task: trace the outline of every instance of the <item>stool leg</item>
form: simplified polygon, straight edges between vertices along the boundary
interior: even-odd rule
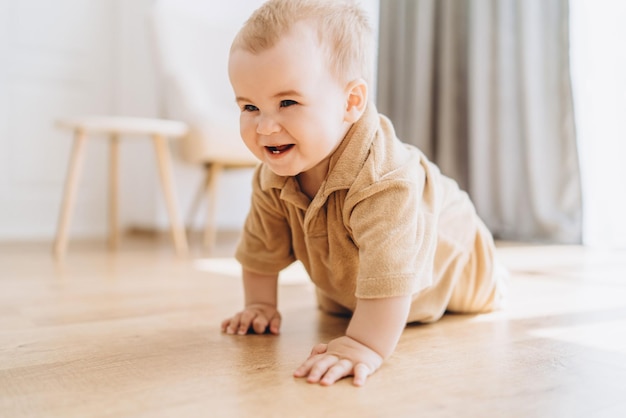
[[[82,169],[84,157],[84,146],[86,138],[85,132],[81,130],[76,130],[74,134],[74,139],[72,152],[68,168],[68,171],[64,188],[64,195],[60,212],[57,232],[53,249],[54,255],[58,258],[62,258],[65,254],[67,246],[68,236],[68,230],[74,207],[76,193],[78,182]]]
[[[218,187],[218,183],[223,167],[221,164],[213,163],[206,169],[209,171],[207,175],[208,177],[208,181],[206,186],[207,206],[207,214],[204,235],[204,248],[210,253],[214,248],[216,240],[216,234],[217,232],[215,218]]]
[[[191,232],[193,228],[194,221],[196,217],[198,209],[202,200],[206,196],[206,192],[210,179],[210,171],[208,167],[211,163],[204,166],[204,170],[205,170],[201,185],[198,188],[196,192],[188,213],[187,218],[186,224],[187,230]]]
[[[118,248],[119,238],[118,196],[119,182],[119,136],[113,133],[110,138],[109,180],[109,248],[114,249]]]
[[[160,176],[162,186],[166,205],[170,219],[171,230],[175,247],[178,254],[182,256],[187,254],[188,250],[186,235],[184,227],[178,216],[177,207],[175,197],[174,184],[172,180],[172,174],[170,154],[166,140],[162,135],[153,135],[153,141],[155,148]]]

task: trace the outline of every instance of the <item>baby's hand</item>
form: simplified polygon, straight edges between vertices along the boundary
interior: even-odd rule
[[[245,335],[250,330],[258,334],[265,333],[269,328],[269,332],[273,334],[278,334],[281,322],[281,316],[275,306],[264,304],[251,304],[242,311],[236,314],[231,318],[224,320],[221,325],[222,332],[229,334],[234,334]]]
[[[327,344],[319,344],[314,347],[309,357],[294,373],[294,377],[307,377],[307,381],[311,383],[319,383],[326,386],[331,385],[342,378],[354,375],[353,385],[362,386],[365,382],[368,376],[375,372],[383,362],[383,358],[377,353],[366,346],[347,336],[344,336],[331,341]]]

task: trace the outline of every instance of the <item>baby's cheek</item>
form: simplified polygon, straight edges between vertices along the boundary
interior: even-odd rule
[[[254,147],[256,146],[256,131],[251,123],[248,122],[244,123],[242,122],[240,126],[240,134],[246,146],[254,153],[255,151]]]
[[[241,114],[240,119],[240,133],[241,135],[244,139],[252,133],[254,132],[254,129],[253,122],[248,114],[244,112],[244,113]]]

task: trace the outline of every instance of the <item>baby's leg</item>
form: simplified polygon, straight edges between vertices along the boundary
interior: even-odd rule
[[[462,313],[476,313],[493,311],[502,307],[508,280],[508,270],[496,259],[494,243],[489,232],[485,228],[477,233],[474,251],[453,291],[447,310],[451,312]]]

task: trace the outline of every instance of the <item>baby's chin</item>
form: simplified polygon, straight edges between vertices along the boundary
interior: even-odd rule
[[[302,172],[297,170],[289,169],[274,167],[270,164],[266,164],[274,174],[278,176],[285,177],[294,177],[298,175]]]

